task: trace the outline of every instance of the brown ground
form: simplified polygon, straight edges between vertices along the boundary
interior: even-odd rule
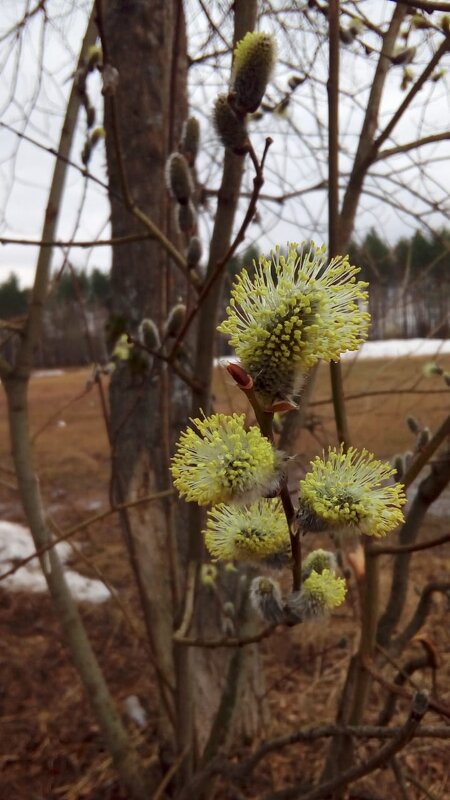
[[[124,800],[65,649],[48,600],[44,595],[8,592],[0,585],[1,627],[0,650],[0,721],[2,733],[0,751],[0,798],[22,800]],[[60,376],[34,378],[31,384],[32,433],[49,423],[36,439],[36,461],[46,506],[52,519],[64,530],[107,506],[109,463],[107,443],[96,389],[84,394],[87,370],[74,370]],[[300,726],[333,720],[335,706],[357,630],[355,591],[346,604],[328,623],[279,632],[262,646],[267,665],[267,695],[273,718],[264,736],[280,735]],[[149,725],[142,734],[130,724],[150,762],[157,757],[154,722],[153,678],[143,647],[137,642],[120,610],[112,602],[99,606],[81,604],[82,614],[118,704],[131,694],[138,695],[148,713]],[[435,428],[448,412],[448,393],[368,396],[348,402],[353,442],[384,457],[413,448],[413,439],[404,421],[412,413],[423,424]],[[387,768],[364,782],[368,796],[361,792],[353,797],[445,800],[450,794],[448,768],[450,741],[415,740],[399,758],[405,771],[413,775],[404,796]],[[83,547],[84,561],[74,555],[74,563],[81,572],[102,572],[118,591],[138,625],[139,615],[116,519],[111,516],[76,538]],[[347,394],[411,387],[435,390],[444,388],[441,378],[423,378],[421,359],[404,359],[393,362],[370,361],[344,366]],[[249,785],[242,788],[244,798],[258,798],[293,781],[314,779],[326,748],[326,743],[287,748],[266,762]],[[438,697],[450,706],[450,640],[446,602],[437,596],[425,632],[438,654],[439,666],[434,675]],[[8,449],[3,392],[0,396],[0,519],[24,522],[17,500]],[[410,606],[416,602],[417,592],[428,580],[448,577],[449,544],[413,557]],[[334,438],[331,404],[313,405],[314,423],[298,444],[303,462]],[[237,408],[242,398],[222,370],[216,377],[216,396],[221,409]],[[424,536],[431,537],[448,532],[450,509],[447,496],[428,520]],[[327,372],[322,367],[313,400],[329,399]],[[389,557],[385,557],[382,566],[382,592],[387,592]],[[431,686],[431,675],[423,670],[414,676],[419,685]],[[376,686],[371,695],[371,708],[379,707],[380,690]],[[376,752],[374,740],[367,747],[359,746],[358,755]],[[445,720],[429,713],[427,724],[444,724]],[[419,642],[408,648],[408,656],[422,652]],[[405,701],[400,701],[398,721],[405,716]],[[223,798],[234,797],[226,789]],[[368,721],[377,718],[367,712]]]

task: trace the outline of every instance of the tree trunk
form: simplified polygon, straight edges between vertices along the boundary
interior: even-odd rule
[[[179,140],[181,125],[186,117],[186,47],[182,4],[176,0],[107,0],[102,16],[105,61],[120,72],[116,96],[105,101],[105,123],[113,237],[145,231],[123,202],[123,190],[130,195],[127,206],[134,204],[171,238],[164,171],[167,158]],[[164,739],[171,749],[175,745],[179,752],[201,752],[208,739],[224,685],[227,692],[220,707],[228,720],[220,731],[224,744],[231,726],[227,724],[237,703],[247,731],[255,728],[260,716],[258,698],[247,693],[245,703],[239,700],[251,684],[256,695],[261,695],[261,676],[256,648],[249,649],[230,665],[231,653],[191,650],[180,644],[172,649],[172,636],[183,607],[177,564],[193,560],[188,547],[188,523],[185,504],[152,506],[140,506],[121,519],[138,583],[148,634],[157,661]],[[221,284],[219,280],[207,297],[199,317],[198,351],[203,353],[204,366],[194,374],[201,376],[205,390],[201,398],[190,398],[185,386],[156,361],[150,374],[135,361],[120,361],[112,377],[110,393],[110,434],[113,458],[113,485],[117,500],[129,500],[170,485],[168,457],[181,427],[185,427],[191,409],[208,411],[215,321]],[[161,328],[170,306],[188,294],[186,284],[166,261],[164,251],[154,238],[113,249],[111,339],[124,331],[134,336],[142,318],[151,317]],[[243,158],[228,154],[225,161],[235,178],[220,194],[219,204],[227,209],[211,246],[209,265],[211,270],[228,249],[240,187]],[[218,635],[217,603],[202,586],[196,598],[196,629]],[[254,3],[238,3],[234,13],[241,18],[242,36],[254,23]],[[248,8],[252,9],[253,21],[248,21]],[[233,719],[233,730],[241,728]],[[200,523],[195,532],[200,540]]]
[[[102,22],[106,62],[119,71],[119,83],[114,99],[105,97],[105,123],[113,237],[134,233],[146,233],[145,228],[123,204],[123,190],[125,182],[134,204],[162,230],[166,227],[166,190],[164,173],[171,135],[178,137],[186,114],[186,49],[182,4],[173,0],[108,0],[104,8]],[[112,377],[110,394],[110,433],[113,463],[113,489],[117,500],[131,500],[155,490],[165,489],[169,486],[167,429],[162,424],[163,387],[167,385],[167,375],[158,361],[150,372],[137,360],[130,362],[121,362]],[[163,711],[169,737],[168,719],[173,699],[167,685],[173,686],[175,679],[171,644],[173,629],[175,580],[170,527],[168,502],[142,506],[128,513],[122,520],[139,587],[147,629],[159,667],[160,694],[165,700]],[[114,248],[111,278],[112,293],[111,342],[123,331],[135,336],[142,318],[152,318],[160,330],[178,288],[156,238]],[[178,403],[172,403],[172,424],[178,428],[180,409],[185,422],[188,399],[177,384]],[[171,108],[171,83],[173,74],[177,79],[176,104]]]

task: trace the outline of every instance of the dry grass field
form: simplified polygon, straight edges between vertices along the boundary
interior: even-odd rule
[[[46,595],[7,591],[0,583],[1,630],[0,645],[0,725],[3,731],[0,749],[0,797],[24,800],[126,800],[116,780],[68,658]],[[108,506],[109,452],[97,389],[85,390],[90,371],[80,369],[31,379],[31,431],[35,439],[36,464],[46,507],[52,521],[63,531]],[[279,735],[304,725],[333,720],[336,701],[358,630],[356,593],[351,588],[345,606],[326,623],[278,632],[262,646],[267,666],[267,698],[273,714],[265,736]],[[406,358],[343,363],[352,442],[384,458],[412,449],[415,441],[405,422],[410,414],[433,431],[449,412],[449,392],[441,378],[424,376],[424,359]],[[149,723],[143,732],[129,725],[150,760],[157,758],[154,719],[155,707],[152,675],[144,650],[113,601],[102,605],[81,604],[82,614],[119,705],[130,695],[138,695],[147,711]],[[404,796],[388,768],[365,781],[365,792],[353,797],[392,800],[443,800],[450,795],[448,768],[449,742],[416,740],[400,758],[409,778]],[[120,594],[138,626],[140,618],[117,522],[113,516],[94,525],[75,538],[82,555],[74,551],[72,560],[79,571],[93,576],[104,575]],[[255,783],[242,787],[242,798],[258,798],[290,781],[313,779],[326,748],[326,743],[290,747],[263,764]],[[300,470],[323,447],[336,441],[327,370],[319,368],[307,428],[298,440]],[[415,674],[418,685],[434,686],[441,700],[450,706],[450,641],[447,604],[438,596],[424,631],[436,650],[439,665],[432,675],[424,671]],[[0,390],[0,520],[24,522],[14,485],[9,448],[4,394]],[[416,602],[417,592],[428,580],[449,576],[450,546],[445,546],[413,556],[410,605]],[[233,385],[224,368],[216,369],[214,391],[217,410],[245,410],[245,399]],[[447,493],[437,511],[432,509],[423,532],[426,538],[449,532],[450,506]],[[389,556],[382,560],[382,597],[389,587]],[[379,701],[380,689],[373,687],[366,719]],[[376,744],[358,746],[358,756],[374,752]],[[410,646],[408,656],[421,653],[420,644]],[[450,355],[439,360],[450,371]],[[444,723],[431,714],[427,723]],[[399,702],[400,719],[407,706]],[[231,798],[226,789],[220,797]]]

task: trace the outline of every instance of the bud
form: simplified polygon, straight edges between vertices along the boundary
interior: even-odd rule
[[[158,350],[160,346],[160,338],[158,329],[154,321],[151,319],[146,318],[141,321],[138,332],[138,338],[149,350],[154,351]]]
[[[91,136],[91,142],[92,146],[95,146],[100,140],[105,138],[105,130],[103,127],[99,126],[92,131]]]
[[[424,365],[423,370],[424,374],[428,377],[435,375],[443,375],[443,369],[437,364],[432,362]]]
[[[403,470],[404,468],[404,474],[407,472],[413,460],[413,453],[410,451],[406,451],[403,455],[403,461],[404,465]]]
[[[130,358],[130,354],[131,346],[128,341],[128,335],[124,332],[118,339],[115,344],[112,354],[112,358],[116,360],[122,361],[126,361]]]
[[[275,115],[283,117],[283,116],[287,116],[287,110],[289,106],[290,100],[289,96],[284,98],[277,104],[273,110],[273,112]]]
[[[260,617],[265,621],[275,625],[284,622],[284,612],[281,592],[279,584],[270,578],[261,576],[253,579],[250,588],[250,600],[253,607]]]
[[[202,244],[200,238],[196,236],[190,238],[186,254],[186,259],[188,268],[192,269],[196,267],[200,260],[202,255]]]
[[[253,386],[253,380],[249,374],[238,364],[231,362],[226,366],[228,372],[242,390],[250,390]]]
[[[212,564],[202,564],[200,572],[200,581],[203,586],[214,586],[217,576],[217,568]]]
[[[355,37],[361,34],[363,29],[363,23],[360,17],[352,17],[351,22],[350,20],[349,30]]]
[[[403,71],[403,74],[401,83],[400,87],[402,91],[405,91],[410,83],[414,80],[414,72],[411,68],[407,67],[405,67]]]
[[[417,438],[416,446],[416,450],[420,450],[424,448],[429,442],[431,438],[431,433],[429,428],[425,426],[420,432]]]
[[[196,227],[197,220],[195,208],[190,201],[187,205],[178,205],[177,221],[180,232],[190,235],[193,233]]]
[[[184,156],[180,153],[174,152],[169,157],[166,166],[166,175],[167,185],[173,197],[179,204],[184,205],[188,204],[192,194],[192,184],[188,164]]]
[[[301,590],[288,596],[286,603],[287,610],[295,621],[303,621],[323,616],[333,609],[341,605],[345,598],[346,592],[346,584],[344,579],[336,576],[330,569],[324,568],[320,574],[313,569],[303,583]]]
[[[414,14],[411,20],[412,26],[417,29],[427,29],[431,27],[430,23],[425,17],[420,14]]]
[[[214,105],[213,120],[215,129],[224,147],[236,153],[241,155],[245,153],[248,145],[248,136],[244,120],[238,116],[231,107],[228,101],[227,95],[222,94],[217,97]]]
[[[297,76],[293,76],[289,78],[288,83],[289,88],[293,91],[294,90],[305,81]]]
[[[444,15],[443,14],[440,20],[440,26],[446,33],[450,32],[450,17],[449,13]]]
[[[233,71],[233,91],[236,95],[236,107],[244,112],[254,112],[260,104],[264,94],[274,65],[276,53],[275,39],[270,35],[262,32],[248,32],[235,48]]]
[[[431,75],[431,76],[430,80],[435,83],[437,82],[445,76],[447,71],[445,68],[441,68],[437,70]]]
[[[174,306],[169,313],[164,325],[164,334],[165,338],[176,338],[184,322],[186,313],[186,306],[180,302]]]
[[[396,454],[393,460],[393,466],[396,471],[395,478],[396,481],[400,481],[404,475],[404,467],[405,467],[403,454]]]
[[[411,415],[406,418],[407,425],[411,432],[417,435],[420,431],[420,426],[417,420]]]
[[[189,117],[184,124],[180,148],[187,161],[190,166],[193,166],[198,152],[200,130],[199,123],[196,117]]]
[[[344,28],[340,27],[339,32],[339,37],[343,44],[351,44],[354,40],[355,37],[352,31],[349,29]]]
[[[333,552],[322,549],[318,549],[311,552],[304,560],[302,570],[302,582],[306,580],[313,570],[319,574],[320,574],[326,569],[333,573],[336,570],[337,564],[336,556]]]
[[[404,65],[408,64],[412,62],[415,56],[416,52],[416,47],[409,47],[402,50],[398,51],[395,55],[391,57],[391,61],[393,65]]]
[[[95,46],[91,46],[88,51],[87,60],[87,71],[89,72],[93,71],[96,67],[100,66],[102,63],[103,56],[101,47]]]

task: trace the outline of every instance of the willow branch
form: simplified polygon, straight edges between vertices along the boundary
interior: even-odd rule
[[[319,800],[340,788],[345,787],[368,774],[373,772],[386,764],[397,753],[402,750],[405,746],[414,736],[428,708],[428,699],[426,694],[417,692],[414,696],[411,709],[407,720],[394,738],[386,744],[374,755],[355,766],[338,775],[334,778],[321,784],[316,789],[306,793],[302,792],[300,784],[266,796],[263,800],[295,800],[300,797],[304,800]]]

